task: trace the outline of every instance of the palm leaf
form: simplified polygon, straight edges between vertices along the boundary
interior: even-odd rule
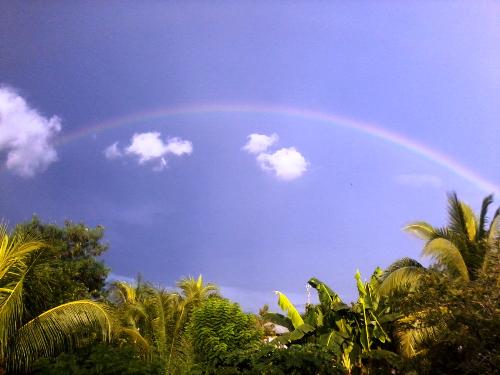
[[[300,326],[304,324],[304,322],[301,316],[295,307],[290,301],[285,294],[278,291],[274,292],[278,295],[278,304],[281,309],[286,313],[288,317],[292,322],[294,328],[296,329]]]
[[[377,290],[380,295],[388,295],[398,290],[412,290],[416,288],[420,282],[422,276],[426,273],[426,269],[422,267],[417,267],[411,266],[409,267],[403,267],[393,272],[384,279],[379,285]]]
[[[491,204],[493,201],[493,195],[490,195],[483,199],[483,200],[480,213],[479,218],[478,232],[476,240],[478,239],[482,239],[484,235],[486,232],[487,214],[488,208]]]
[[[47,311],[28,322],[17,331],[12,343],[13,347],[9,364],[13,369],[22,371],[28,369],[35,359],[40,356],[51,356],[61,350],[74,348],[89,343],[89,339],[96,335],[104,340],[109,340],[114,326],[114,319],[109,308],[101,303],[89,300],[82,300],[63,304]]]
[[[468,205],[458,199],[457,195],[454,192],[448,195],[448,213],[450,222],[449,227],[451,231],[460,236],[466,236],[468,240],[473,241],[476,236],[477,220],[473,211]]]
[[[378,293],[382,295],[387,295],[401,289],[414,289],[418,284],[422,275],[426,273],[426,269],[417,261],[413,259],[405,257],[391,264],[384,272],[381,277],[380,282],[377,288]]]
[[[133,344],[139,351],[140,355],[146,356],[151,353],[151,346],[148,340],[142,336],[140,332],[136,329],[132,328],[125,328],[123,327],[118,329],[117,336],[119,337],[123,337],[129,342]]]
[[[427,243],[422,252],[423,256],[429,256],[436,260],[438,263],[443,265],[453,274],[460,277],[463,281],[468,282],[469,280],[469,272],[462,256],[457,247],[449,240],[441,238],[437,238]]]
[[[488,234],[488,245],[492,247],[495,246],[495,242],[499,240],[500,234],[500,207],[495,213],[491,222]]]
[[[467,236],[467,237],[471,242],[476,240],[478,232],[478,226],[477,219],[471,207],[463,202],[460,202],[464,218]]]
[[[426,240],[430,240],[437,237],[437,234],[435,228],[431,225],[426,222],[421,221],[409,224],[404,227],[403,226],[403,230],[413,234],[422,239]]]
[[[25,275],[24,273],[17,281],[9,285],[0,292],[0,342],[1,340],[0,349],[0,358],[5,358],[8,347],[8,340],[16,331],[21,320],[23,312],[23,307],[22,292]]]
[[[420,311],[405,317],[398,320],[396,326],[396,332],[402,353],[407,357],[411,357],[420,353],[419,348],[422,343],[426,341],[435,339],[438,334],[446,327],[445,318],[448,313],[448,309],[444,308],[440,310],[441,316],[436,323],[430,324],[425,324],[423,323],[433,311],[429,310]]]

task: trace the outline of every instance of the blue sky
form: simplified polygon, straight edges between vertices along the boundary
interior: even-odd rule
[[[347,300],[354,298],[354,274],[358,267],[367,278],[377,264],[383,267],[402,256],[418,257],[422,244],[401,231],[403,225],[419,218],[441,226],[446,218],[446,192],[454,190],[476,209],[488,191],[449,170],[402,147],[332,123],[280,113],[250,112],[188,112],[162,116],[139,116],[155,110],[212,105],[253,105],[260,108],[285,107],[347,117],[361,123],[371,123],[443,154],[497,186],[500,182],[500,42],[500,5],[495,2],[228,2],[50,2],[0,3],[0,215],[11,223],[29,219],[34,212],[47,221],[62,223],[66,219],[104,225],[111,248],[104,258],[116,274],[132,278],[138,271],[151,281],[171,286],[180,276],[203,274],[205,279],[221,285],[226,293],[249,310],[274,301],[273,290],[285,291],[299,304],[305,302],[305,283],[313,275],[327,282]],[[98,125],[136,114],[136,121],[105,128]]]

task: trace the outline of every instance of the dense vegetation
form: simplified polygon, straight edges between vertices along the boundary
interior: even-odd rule
[[[244,313],[238,305],[224,298],[213,284],[205,283],[202,277],[180,279],[173,291],[138,279],[135,283],[117,282],[105,283],[109,270],[98,258],[108,248],[103,242],[103,229],[68,222],[62,227],[41,222],[38,218],[18,225],[10,233],[4,225],[0,229],[0,374],[30,373],[37,374],[382,374],[442,373],[465,374],[497,373],[500,366],[499,341],[500,231],[500,210],[495,211],[489,221],[487,215],[493,197],[485,197],[479,216],[453,193],[448,198],[449,223],[438,229],[425,222],[412,223],[404,229],[424,239],[422,254],[433,259],[429,268],[410,258],[397,260],[385,270],[377,268],[366,283],[358,272],[354,276],[358,291],[358,300],[347,304],[328,285],[313,277],[307,282],[318,293],[319,303],[307,305],[301,313],[284,294],[277,292],[279,312],[269,312],[267,305],[257,314]],[[286,327],[286,333],[276,335],[275,326]]]

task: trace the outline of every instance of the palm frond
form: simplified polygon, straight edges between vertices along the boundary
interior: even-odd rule
[[[414,259],[407,257],[403,257],[390,264],[383,272],[380,278],[381,282],[393,272],[401,268],[408,267],[413,267],[424,268],[424,267],[421,263]]]
[[[400,319],[396,323],[396,336],[397,336],[402,354],[407,357],[411,357],[421,353],[420,348],[421,344],[427,341],[435,339],[439,333],[443,331],[446,327],[446,318],[450,312],[445,306],[437,311],[427,309],[416,312]],[[428,319],[430,315],[436,314],[436,313],[440,315],[434,317],[435,322],[431,324],[425,323]]]
[[[114,318],[109,308],[101,303],[89,300],[81,300],[63,304],[45,312],[18,329],[12,343],[12,351],[9,357],[11,367],[16,370],[27,370],[38,356],[47,356],[52,355],[61,350],[79,347],[88,343],[92,337],[110,340],[114,324]]]
[[[153,328],[153,332],[155,344],[158,351],[162,356],[166,355],[167,351],[167,347],[165,327],[166,327],[165,307],[163,303],[162,292],[159,290],[154,290],[153,295],[150,301],[151,304],[154,309],[154,317],[151,323]]]
[[[449,240],[441,238],[437,238],[427,243],[422,252],[423,256],[429,256],[436,260],[439,264],[444,265],[449,272],[454,276],[459,276],[463,281],[467,282],[470,280],[468,268],[458,248]]]
[[[286,313],[288,317],[292,322],[294,328],[296,329],[300,326],[304,324],[304,322],[301,316],[295,307],[290,301],[285,294],[278,291],[275,291],[276,295],[278,295],[278,304],[281,309]]]
[[[489,246],[494,246],[495,242],[499,241],[500,237],[500,207],[495,213],[492,220],[489,228],[487,241]]]
[[[412,234],[420,238],[428,241],[438,236],[434,227],[426,222],[422,221],[411,223],[402,228],[403,230]]]
[[[467,204],[459,200],[455,192],[448,194],[448,203],[449,227],[451,231],[460,236],[466,236],[468,240],[472,241],[476,238],[477,220],[473,211]]]
[[[460,202],[465,222],[467,237],[471,242],[476,240],[478,233],[478,222],[474,212],[470,206],[463,202]]]
[[[420,344],[435,337],[437,328],[436,326],[422,326],[422,327],[399,330],[396,333],[399,343],[402,354],[406,357],[413,357],[419,353],[419,348]]]
[[[132,328],[127,328],[123,327],[118,329],[116,336],[119,337],[125,338],[128,342],[133,344],[138,350],[141,355],[145,357],[151,353],[152,348],[148,340],[142,336],[140,332],[136,329]]]
[[[22,293],[25,273],[22,273],[16,282],[11,283],[2,288],[0,292],[0,358],[5,358],[8,347],[8,339],[13,336],[20,324],[23,313],[23,306]]]
[[[411,290],[417,288],[422,276],[428,271],[418,262],[409,258],[404,258],[399,261],[392,264],[384,274],[377,288],[377,292],[381,295],[388,295],[398,290]]]
[[[488,208],[491,204],[493,201],[493,195],[486,196],[483,200],[479,217],[478,231],[476,239],[482,239],[484,235],[486,232],[487,214]]]
[[[5,226],[0,224],[0,358],[4,358],[8,349],[8,341],[14,334],[20,325],[24,309],[22,295],[25,278],[33,263],[31,257],[33,253],[43,247],[43,243],[34,240],[34,237],[26,233],[20,232],[16,235],[10,237]]]

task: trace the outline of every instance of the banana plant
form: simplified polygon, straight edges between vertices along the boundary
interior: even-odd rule
[[[309,334],[314,331],[314,326],[305,322],[299,312],[286,295],[278,291],[274,292],[278,297],[278,305],[286,314],[286,316],[278,313],[268,313],[264,315],[264,319],[287,328],[289,331],[275,340],[275,344],[280,345],[284,345],[300,341]]]
[[[392,361],[398,355],[387,350],[391,341],[386,326],[397,319],[399,315],[391,313],[390,307],[386,306],[377,292],[377,288],[382,272],[381,268],[377,268],[368,282],[363,282],[359,270],[355,276],[359,296],[356,302],[351,305],[345,304],[338,295],[324,283],[313,277],[307,282],[317,291],[320,303],[316,305],[308,305],[304,314],[300,315],[297,310],[284,294],[278,292],[278,305],[288,315],[274,314],[267,314],[266,318],[290,329],[290,332],[280,337],[275,343],[282,344],[301,344],[307,342],[313,342],[329,348],[334,354],[337,360],[350,373],[354,367],[361,367],[362,358],[383,358]]]

